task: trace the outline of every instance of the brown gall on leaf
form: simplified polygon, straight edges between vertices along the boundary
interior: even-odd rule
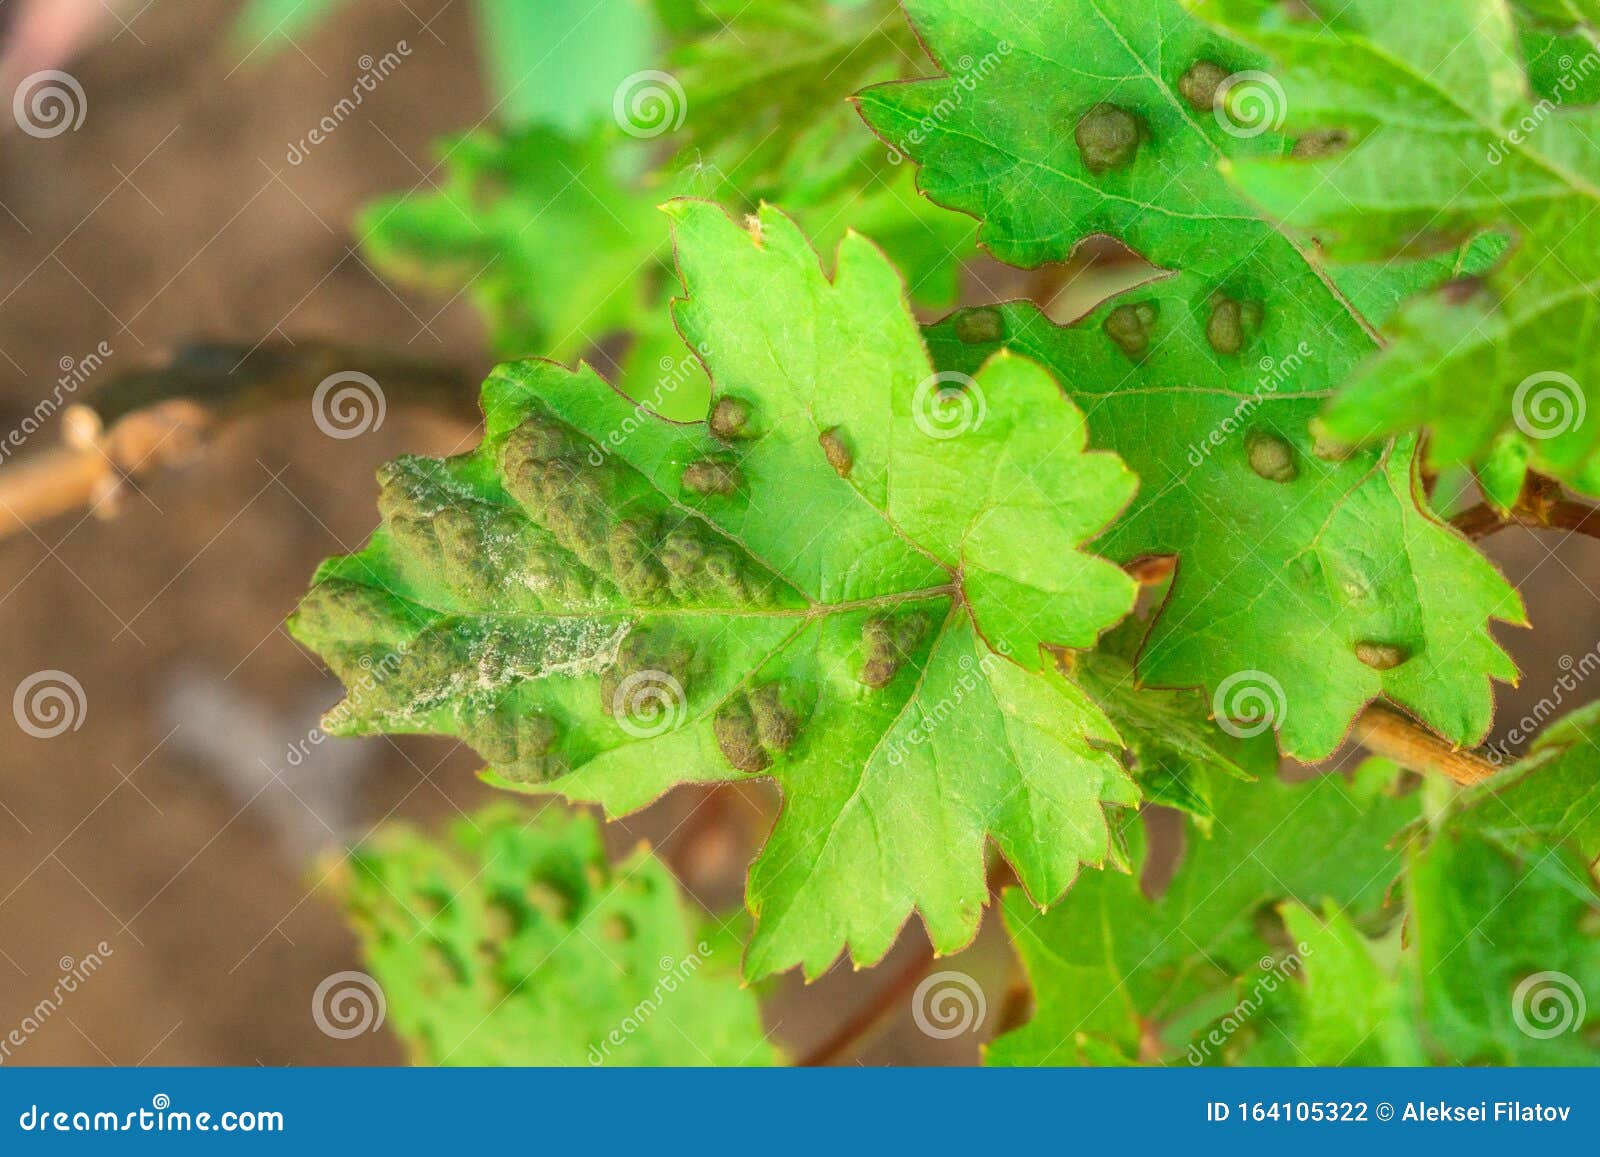
[[[719,708],[713,718],[713,733],[722,755],[734,769],[748,773],[759,773],[770,767],[772,760],[762,746],[751,707],[743,695],[737,693]]]
[[[631,705],[623,701],[622,691],[629,678],[644,673],[653,673],[652,684],[687,688],[693,653],[690,648],[674,640],[664,631],[646,628],[631,631],[619,645],[615,661],[601,673],[599,690],[602,710],[606,716],[614,718],[620,713],[626,717]]]
[[[727,460],[715,458],[704,458],[691,463],[684,469],[680,479],[682,486],[691,493],[703,496],[714,495],[726,497],[738,491],[742,484],[742,479],[737,467]]]
[[[1108,337],[1131,358],[1138,359],[1148,350],[1159,314],[1159,307],[1153,301],[1119,305],[1108,314],[1103,324],[1103,328]]]
[[[864,660],[859,679],[862,685],[875,690],[883,688],[890,683],[926,633],[928,626],[927,617],[918,612],[899,616],[873,616],[865,621],[862,632]]]
[[[1206,328],[1207,341],[1217,353],[1227,356],[1236,355],[1243,350],[1248,339],[1258,331],[1264,319],[1264,309],[1259,302],[1241,302],[1220,294],[1214,298]]]
[[[1113,104],[1101,103],[1090,108],[1076,124],[1074,138],[1085,166],[1094,176],[1127,167],[1135,160],[1141,141],[1145,135],[1143,122],[1137,115]]]
[[[661,601],[669,586],[667,573],[658,560],[654,546],[658,532],[655,520],[646,518],[632,518],[618,521],[607,531],[607,565],[619,588],[631,599],[653,603]]]
[[[1358,660],[1374,670],[1387,671],[1398,667],[1411,657],[1411,652],[1408,648],[1395,644],[1371,641],[1358,641],[1354,646],[1354,653]]]
[[[748,436],[748,432],[751,410],[749,403],[739,398],[724,395],[714,400],[709,413],[708,425],[713,436],[723,441],[729,441]]]
[[[508,436],[501,450],[501,467],[507,491],[538,523],[550,531],[563,548],[573,553],[589,570],[602,571],[609,564],[607,532],[599,513],[608,507],[610,475],[607,466],[596,467],[585,461],[587,452],[576,432],[555,419],[535,416],[522,423]]]
[[[713,733],[722,755],[736,770],[752,774],[764,771],[772,766],[774,756],[788,751],[797,739],[800,729],[800,716],[784,702],[781,684],[774,682],[761,685],[743,693],[735,692],[718,710],[713,718]]]
[[[1292,158],[1310,160],[1334,156],[1347,151],[1353,142],[1351,134],[1343,129],[1327,129],[1308,132],[1295,140],[1290,153]]]
[[[959,313],[954,320],[954,332],[958,340],[967,345],[985,345],[997,343],[1004,339],[1004,318],[1000,311],[992,308],[976,308]]]
[[[556,719],[548,714],[537,712],[519,715],[498,710],[475,721],[470,729],[469,740],[472,746],[497,773],[510,782],[528,784],[550,782],[569,770],[565,760],[554,754],[561,738],[562,728]]]
[[[1310,428],[1313,439],[1312,453],[1320,460],[1331,462],[1339,462],[1347,460],[1355,454],[1357,448],[1353,445],[1331,437],[1320,419],[1314,419]]]
[[[819,443],[823,449],[829,463],[841,478],[848,479],[853,467],[853,456],[844,438],[840,432],[840,428],[836,426],[823,431],[819,436]]]
[[[1471,276],[1454,279],[1445,283],[1438,291],[1440,299],[1447,304],[1454,306],[1464,306],[1489,297],[1487,285],[1482,277]]]
[[[1278,483],[1292,483],[1298,476],[1299,472],[1294,449],[1289,442],[1277,434],[1262,429],[1253,429],[1247,435],[1245,441],[1247,458],[1252,471],[1264,479]]]
[[[1193,64],[1178,81],[1178,92],[1195,112],[1209,113],[1214,109],[1217,93],[1230,74],[1227,69],[1213,61],[1202,59]]]
[[[790,749],[798,736],[800,723],[798,714],[784,704],[780,684],[773,682],[752,689],[746,697],[753,717],[758,738],[762,746],[770,753],[784,753]]]

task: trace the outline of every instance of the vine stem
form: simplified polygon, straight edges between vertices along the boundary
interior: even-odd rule
[[[325,342],[267,343],[253,347],[234,343],[196,343],[181,347],[159,362],[118,373],[86,400],[66,406],[61,415],[63,443],[0,466],[0,539],[84,506],[107,518],[115,513],[120,497],[135,480],[186,463],[226,426],[288,401],[311,403],[320,384],[338,375],[341,382],[364,379],[377,385],[377,404],[414,404],[471,424],[478,423],[476,380],[460,368]]]
[[[1600,509],[1561,495],[1557,484],[1547,479],[1532,478],[1514,507],[1503,512],[1484,502],[1456,515],[1450,524],[1469,539],[1480,540],[1512,526],[1563,531],[1600,539]]]
[[[1380,704],[1372,704],[1358,716],[1352,729],[1351,738],[1372,752],[1419,773],[1439,773],[1464,786],[1480,782],[1496,774],[1500,770],[1495,764],[1471,751],[1453,746],[1447,741],[1422,727],[1400,712]]]
[[[858,1009],[798,1062],[799,1067],[820,1067],[834,1064],[850,1053],[874,1027],[900,1004],[909,997],[931,967],[936,957],[931,945],[925,945],[909,960]]]
[[[938,956],[929,942],[894,973],[877,991],[821,1042],[804,1055],[797,1063],[799,1067],[819,1067],[835,1064],[855,1050],[875,1027],[912,994]],[[1005,885],[1015,879],[1010,865],[998,856],[987,876],[986,882],[991,903]]]

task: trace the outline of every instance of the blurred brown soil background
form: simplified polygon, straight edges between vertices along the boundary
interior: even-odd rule
[[[307,405],[288,405],[213,445],[200,460],[129,495],[113,521],[71,515],[0,542],[0,691],[46,668],[70,672],[85,688],[83,726],[48,741],[0,728],[0,1038],[50,994],[64,958],[80,960],[104,940],[113,954],[6,1064],[338,1064],[402,1062],[403,1050],[388,1032],[335,1041],[316,1029],[311,994],[325,976],[358,965],[354,942],[315,885],[310,858],[386,817],[442,825],[495,795],[475,781],[472,753],[440,740],[328,741],[292,768],[288,754],[338,696],[337,684],[280,627],[320,559],[358,545],[376,521],[374,468],[397,453],[465,449],[471,435],[438,419],[392,406],[380,430],[343,442],[321,435]],[[240,340],[329,338],[487,369],[481,332],[468,306],[390,292],[350,246],[352,213],[369,197],[432,182],[430,142],[484,117],[469,4],[444,0],[357,4],[269,60],[245,61],[226,35],[231,3],[150,4],[71,68],[89,97],[83,128],[53,139],[0,135],[0,426],[11,430],[56,383],[62,362],[110,345],[102,377],[196,336]],[[1562,654],[1580,655],[1600,639],[1600,543],[1574,540],[1552,555],[1553,540],[1511,530],[1493,541],[1493,552],[1524,590],[1541,634],[1504,632],[1526,672],[1522,689],[1501,695],[1509,717],[1549,694]],[[619,849],[651,837],[709,905],[731,906],[773,800],[757,790],[722,801],[723,827],[693,856],[677,828],[704,797],[689,790],[612,833]],[[971,1063],[998,1017],[1010,965],[992,920],[963,966],[989,988],[986,1030],[951,1042],[926,1040],[900,1011],[859,1053],[864,1063]],[[884,968],[854,976],[846,965],[808,990],[785,980],[768,1017],[781,1045],[803,1053],[923,943],[913,928]],[[349,92],[364,55],[380,56],[405,38],[413,53],[304,164],[290,166],[285,151]],[[59,438],[57,418],[22,453]]]

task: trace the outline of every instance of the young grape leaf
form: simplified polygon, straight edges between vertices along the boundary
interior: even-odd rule
[[[1096,651],[1070,657],[1069,674],[1110,718],[1123,738],[1131,772],[1147,802],[1175,808],[1188,814],[1202,831],[1211,832],[1216,784],[1228,778],[1247,780],[1274,775],[1278,764],[1278,752],[1270,734],[1234,735],[1217,727],[1206,698],[1193,690],[1167,690],[1138,687],[1131,661],[1149,625],[1139,617],[1131,616],[1103,637]]]
[[[535,5],[522,0],[476,0],[475,15],[483,67],[489,82],[492,115],[499,125],[537,124],[576,134],[613,118],[617,94],[651,65],[657,24],[635,0],[545,0]]]
[[[1600,866],[1600,704],[1592,704],[1572,712],[1541,733],[1524,758],[1515,765],[1463,795],[1457,803],[1459,828],[1514,849],[1567,844],[1586,863]]]
[[[388,1021],[405,1040],[415,1063],[431,1065],[771,1065],[778,1054],[765,1037],[754,995],[739,982],[736,949],[711,932],[699,932],[669,870],[644,849],[614,867],[605,856],[598,825],[591,817],[548,809],[538,815],[505,804],[461,820],[441,839],[394,825],[355,849],[334,876],[334,888],[361,941],[364,958],[385,994]]]
[[[1365,919],[1380,907],[1385,889],[1400,869],[1400,855],[1385,845],[1394,831],[1417,814],[1415,804],[1392,796],[1393,769],[1368,764],[1350,785],[1334,774],[1294,787],[1273,778],[1249,785],[1229,780],[1218,791],[1216,832],[1208,839],[1193,839],[1171,884],[1158,900],[1145,899],[1136,876],[1107,873],[1081,880],[1061,905],[1042,914],[1008,891],[1003,908],[1006,924],[1033,986],[1037,1008],[1031,1022],[988,1045],[985,1063],[1000,1065],[1066,1065],[1093,1061],[1098,1048],[1145,1062],[1177,1059],[1189,1045],[1188,1032],[1206,1024],[1232,1004],[1231,985],[1240,976],[1280,975],[1285,958],[1275,943],[1263,938],[1274,907],[1290,900],[1321,905],[1324,901]]]
[[[693,159],[714,164],[747,199],[782,198],[787,205],[811,203],[842,181],[866,188],[886,178],[887,161],[851,111],[847,98],[862,86],[906,75],[921,60],[915,39],[892,0],[864,0],[846,5],[820,0],[696,0],[700,18],[677,38],[667,65],[684,89],[687,112],[681,134],[680,163]]]
[[[676,783],[771,774],[786,805],[749,879],[748,906],[760,918],[745,965],[752,978],[799,964],[815,977],[846,947],[860,964],[881,959],[914,909],[942,952],[972,937],[986,899],[984,849],[991,836],[1039,902],[1054,901],[1084,865],[1115,860],[1104,807],[1137,803],[1112,724],[1041,648],[1086,648],[1132,608],[1136,586],[1119,568],[1078,549],[1127,504],[1135,479],[1113,455],[1087,451],[1084,417],[1036,364],[1002,353],[969,379],[936,376],[893,267],[869,241],[847,234],[830,278],[795,223],[767,208],[746,232],[708,202],[670,204],[687,298],[675,308],[678,327],[704,358],[718,390],[705,423],[671,424],[630,403],[591,372],[531,361],[499,367],[485,387],[486,438],[475,452],[444,461],[403,458],[383,471],[383,525],[363,552],[325,564],[290,627],[343,677],[350,695],[328,722],[334,732],[405,731],[462,735],[488,759],[499,782],[601,803],[613,814],[640,807]]]
[[[610,338],[630,338],[612,379],[624,392],[673,418],[703,414],[707,384],[670,329],[666,309],[671,261],[656,206],[666,191],[692,191],[744,203],[716,168],[685,169],[647,184],[638,177],[636,152],[601,134],[580,140],[541,127],[501,135],[480,130],[450,143],[440,153],[446,176],[442,188],[382,199],[364,208],[357,225],[366,256],[385,278],[446,296],[466,293],[483,315],[496,356],[575,358]],[[936,305],[954,301],[960,264],[972,249],[972,223],[915,195],[907,173],[889,182],[839,189],[801,207],[803,220],[817,223],[822,243],[836,243],[848,222],[876,238],[906,274],[917,300]]]
[[[1012,306],[961,315],[936,328],[930,340],[941,368],[965,370],[1004,344],[1045,361],[1088,414],[1097,441],[1114,447],[1145,481],[1134,507],[1102,545],[1116,559],[1176,554],[1180,566],[1168,601],[1138,658],[1137,673],[1149,685],[1206,687],[1217,713],[1257,730],[1273,725],[1285,752],[1307,760],[1330,754],[1363,704],[1382,693],[1455,741],[1475,744],[1487,731],[1493,709],[1489,678],[1514,679],[1515,667],[1487,632],[1489,618],[1524,619],[1517,594],[1467,544],[1428,513],[1415,471],[1412,439],[1352,454],[1315,442],[1307,427],[1326,397],[1375,345],[1369,329],[1316,264],[1269,225],[1219,174],[1219,161],[1321,148],[1317,141],[1291,142],[1274,131],[1273,89],[1260,57],[1185,15],[1176,0],[1050,0],[1032,7],[977,8],[951,0],[911,0],[907,7],[947,77],[870,88],[860,96],[862,111],[886,142],[921,163],[920,182],[934,199],[982,218],[980,237],[1001,259],[1026,266],[1064,258],[1088,234],[1111,233],[1174,275],[1130,293],[1071,330],[1058,330],[1032,307]],[[1375,309],[1388,309],[1411,280],[1369,268],[1351,275],[1352,288]]]
[[[1282,916],[1302,960],[1297,982],[1279,986],[1259,1000],[1214,1058],[1242,1065],[1596,1065],[1600,1016],[1590,1012],[1588,995],[1600,990],[1600,942],[1594,932],[1600,897],[1576,860],[1546,847],[1515,856],[1482,840],[1445,835],[1409,851],[1404,893],[1407,910],[1405,926],[1379,938],[1368,938],[1338,912],[1321,919],[1302,907],[1288,906]]]
[[[1516,7],[1533,19],[1560,28],[1573,28],[1584,24],[1593,28],[1600,27],[1600,0],[1515,0]]]
[[[439,151],[445,179],[440,189],[377,201],[364,208],[356,225],[366,253],[380,272],[396,281],[449,295],[465,289],[484,315],[496,353],[506,358],[542,354],[563,359],[577,356],[605,334],[631,329],[653,304],[652,276],[658,285],[667,273],[658,216],[651,201],[630,188],[609,145],[601,138],[582,140],[541,127],[502,135],[482,130],[451,141]]]
[[[1543,848],[1526,856],[1512,856],[1482,841],[1445,835],[1411,853],[1406,882],[1408,948],[1401,965],[1412,973],[1425,1034],[1439,1063],[1509,1065],[1594,1065],[1600,1062],[1600,1001],[1591,1010],[1587,997],[1600,991],[1600,898],[1583,866],[1558,849]]]
[[[269,55],[291,41],[295,36],[307,33],[331,13],[348,4],[349,0],[247,0],[235,17],[230,33],[235,45],[251,55],[265,47]]]
[[[1483,229],[1505,229],[1515,240],[1506,257],[1483,278],[1409,303],[1389,329],[1390,345],[1358,372],[1325,413],[1331,434],[1353,442],[1426,426],[1431,460],[1441,464],[1493,462],[1504,471],[1511,445],[1522,465],[1600,495],[1600,419],[1591,414],[1600,364],[1585,336],[1596,323],[1593,286],[1600,273],[1600,147],[1600,110],[1568,103],[1597,62],[1589,47],[1550,96],[1534,99],[1511,8],[1502,0],[1439,0],[1424,22],[1380,0],[1308,5],[1306,18],[1286,22],[1270,0],[1208,0],[1195,6],[1277,60],[1292,124],[1309,132],[1336,133],[1349,146],[1333,156],[1290,163],[1240,157],[1231,176],[1267,213],[1316,238],[1335,259],[1402,258],[1444,249]]]

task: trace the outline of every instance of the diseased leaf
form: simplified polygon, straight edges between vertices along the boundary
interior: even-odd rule
[[[1086,451],[1084,417],[1039,366],[1003,353],[968,380],[935,376],[895,270],[867,240],[849,234],[829,278],[796,225],[775,210],[763,210],[752,235],[704,201],[670,204],[687,298],[676,307],[677,326],[704,357],[717,391],[706,423],[671,424],[633,405],[590,372],[529,361],[500,367],[485,386],[486,438],[475,452],[448,460],[401,459],[382,473],[384,523],[363,552],[327,563],[290,626],[342,676],[350,695],[329,721],[338,732],[403,731],[461,735],[487,758],[497,782],[601,803],[613,814],[640,807],[676,783],[771,774],[786,805],[749,879],[748,905],[759,918],[745,965],[752,979],[799,963],[815,977],[846,947],[860,964],[881,959],[912,910],[920,911],[936,949],[950,952],[973,936],[986,898],[984,847],[990,836],[1038,901],[1054,901],[1084,865],[1116,861],[1104,807],[1137,803],[1113,725],[1042,647],[1088,648],[1132,607],[1136,585],[1117,567],[1080,550],[1133,495],[1134,479],[1113,455]]]
[[[966,372],[1003,347],[1045,364],[1087,414],[1098,443],[1115,448],[1143,479],[1131,510],[1099,541],[1107,556],[1128,561],[1153,554],[1179,557],[1170,592],[1137,660],[1140,680],[1153,686],[1206,686],[1213,712],[1253,735],[1275,726],[1284,752],[1307,761],[1330,755],[1346,734],[1351,717],[1380,693],[1403,705],[1434,728],[1465,743],[1483,738],[1494,708],[1488,676],[1511,681],[1517,670],[1487,630],[1489,618],[1524,621],[1519,597],[1468,543],[1427,512],[1409,454],[1401,445],[1338,458],[1319,456],[1307,427],[1321,403],[1320,381],[1327,359],[1309,346],[1267,353],[1248,372],[1199,354],[1194,283],[1181,276],[1140,290],[1069,328],[1058,327],[1030,304],[984,310],[996,318],[1002,341],[963,342],[972,314],[959,315],[929,330],[929,344],[940,367]],[[1121,311],[1146,309],[1166,335],[1131,363],[1111,332]]]
[[[1593,94],[1590,78],[1600,64],[1587,46],[1564,74],[1543,72],[1538,83],[1550,94],[1533,97],[1511,6],[1503,0],[1438,0],[1424,21],[1379,0],[1311,7],[1321,15],[1285,22],[1269,0],[1210,0],[1195,6],[1278,60],[1291,126],[1310,132],[1337,132],[1349,147],[1337,155],[1292,164],[1244,157],[1231,167],[1236,183],[1271,215],[1319,241],[1335,259],[1409,258],[1447,249],[1480,230],[1504,230],[1514,238],[1506,257],[1480,281],[1415,300],[1388,326],[1389,347],[1366,363],[1330,405],[1325,418],[1333,436],[1355,442],[1426,426],[1431,460],[1440,464],[1483,462],[1505,438],[1521,444],[1529,468],[1600,495],[1600,423],[1592,413],[1600,367],[1586,338],[1596,322],[1594,284],[1600,273],[1600,232],[1595,212],[1600,194],[1600,111],[1574,103]],[[1574,18],[1592,14],[1572,4]]]
[[[1003,345],[1045,362],[1088,415],[1097,440],[1114,447],[1145,481],[1134,507],[1101,544],[1118,560],[1176,554],[1178,575],[1136,665],[1147,685],[1204,687],[1217,713],[1257,730],[1275,726],[1285,753],[1312,760],[1333,752],[1361,707],[1379,694],[1394,698],[1454,741],[1476,744],[1487,732],[1491,715],[1490,678],[1515,679],[1515,667],[1489,635],[1488,619],[1524,620],[1517,594],[1467,544],[1427,512],[1408,439],[1352,454],[1313,438],[1308,427],[1327,396],[1375,346],[1370,328],[1307,253],[1272,228],[1220,174],[1219,163],[1328,147],[1328,141],[1292,141],[1276,131],[1273,82],[1261,70],[1265,59],[1186,16],[1176,0],[1050,0],[1030,7],[974,6],[954,0],[909,0],[908,11],[947,77],[878,86],[861,94],[861,110],[883,139],[921,164],[920,183],[935,200],[980,217],[980,237],[1001,259],[1025,266],[1064,259],[1085,236],[1109,232],[1173,275],[1127,293],[1072,329],[1058,329],[1031,306],[1005,306],[962,315],[937,327],[929,337],[940,367],[966,371]],[[1447,277],[1455,266],[1442,263],[1422,272],[1353,271],[1347,292],[1380,316],[1424,277]]]
[[[361,940],[363,955],[385,994],[388,1021],[404,1039],[416,1063],[435,1065],[769,1065],[779,1058],[764,1034],[754,995],[738,981],[737,948],[698,928],[669,871],[645,850],[614,867],[607,861],[595,820],[550,809],[538,814],[502,805],[462,819],[440,840],[394,825],[356,849],[335,877],[335,889]]]
[[[1109,873],[1083,879],[1061,905],[1041,915],[1013,891],[1005,897],[1005,922],[1034,987],[1036,1010],[1031,1022],[989,1044],[985,1062],[997,1065],[1064,1065],[1096,1062],[1096,1048],[1109,1048],[1146,1063],[1178,1061],[1191,1049],[1190,1033],[1200,1033],[1234,1004],[1233,985],[1238,978],[1283,977],[1286,954],[1282,940],[1262,938],[1276,907],[1289,901],[1333,906],[1363,919],[1375,914],[1400,864],[1399,854],[1385,846],[1390,834],[1415,814],[1415,805],[1388,794],[1393,770],[1369,765],[1351,786],[1335,775],[1294,787],[1273,778],[1250,784],[1229,781],[1218,788],[1216,829],[1210,838],[1192,838],[1179,871],[1159,900],[1146,900],[1136,877]]]

